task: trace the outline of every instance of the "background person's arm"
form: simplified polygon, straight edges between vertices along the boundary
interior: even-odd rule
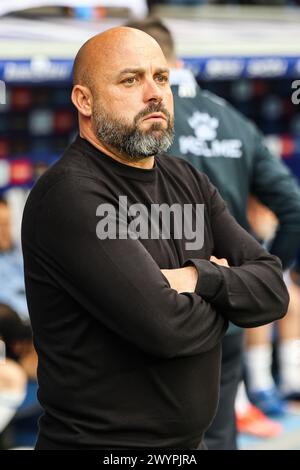
[[[18,407],[22,404],[26,395],[26,374],[20,365],[16,362],[10,359],[6,358],[2,364],[0,360],[0,433],[2,432],[11,420],[17,411]]]
[[[283,269],[288,268],[295,259],[299,250],[300,242],[300,189],[295,179],[287,167],[277,158],[272,155],[267,148],[264,143],[262,134],[254,128],[255,135],[254,160],[250,191],[264,204],[272,210],[278,218],[279,224],[275,237],[270,248],[270,252],[279,257],[282,263]]]

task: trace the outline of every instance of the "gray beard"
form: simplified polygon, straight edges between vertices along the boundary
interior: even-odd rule
[[[174,130],[172,121],[170,115],[166,109],[155,103],[148,105],[147,110],[140,113],[135,117],[133,125],[131,126],[119,120],[107,115],[100,107],[101,112],[94,112],[93,119],[93,123],[94,131],[99,141],[118,151],[127,161],[136,162],[148,157],[158,154],[167,150],[171,145],[173,141]],[[137,124],[138,120],[145,116],[154,112],[160,112],[164,112],[168,121],[168,125],[166,129],[159,123],[154,123],[146,132],[139,129]]]

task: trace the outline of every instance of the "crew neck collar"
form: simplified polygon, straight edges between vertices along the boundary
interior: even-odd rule
[[[104,165],[111,168],[112,172],[119,175],[129,178],[144,181],[153,181],[157,173],[157,161],[155,156],[154,161],[154,166],[150,169],[146,169],[132,166],[124,164],[116,160],[95,147],[95,146],[85,139],[78,135],[75,141],[75,145],[81,147],[85,154],[92,158],[93,162],[97,165]]]

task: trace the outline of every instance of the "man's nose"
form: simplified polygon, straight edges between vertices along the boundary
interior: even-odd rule
[[[144,86],[144,100],[145,102],[154,101],[161,102],[163,98],[163,92],[161,88],[155,81],[156,80],[150,79],[152,80],[146,80]]]

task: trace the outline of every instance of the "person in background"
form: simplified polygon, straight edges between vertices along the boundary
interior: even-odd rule
[[[18,343],[24,339],[24,327],[19,316],[6,305],[0,304],[0,356],[0,434],[6,428],[25,398],[26,392],[26,374],[23,368],[17,361],[17,354],[15,349]],[[0,447],[3,447],[1,436],[0,437]]]
[[[300,252],[299,252],[295,261],[295,263],[292,268],[291,273],[292,278],[296,285],[300,286]]]
[[[29,322],[21,319],[18,314],[7,305],[0,303],[0,336],[4,346],[4,351],[3,360],[0,364],[0,432],[4,432],[0,437],[0,446],[5,448],[22,446],[33,447],[35,443],[37,434],[37,421],[41,413],[36,396],[37,382],[36,378],[37,364],[37,356],[33,344],[31,327]]]
[[[191,72],[176,58],[174,40],[170,31],[160,19],[150,17],[140,21],[130,21],[127,26],[139,29],[154,37],[160,45],[171,68],[170,80],[174,97],[175,113],[175,139],[169,150],[170,155],[179,156],[207,175],[220,192],[232,214],[245,229],[249,230],[247,215],[248,195],[252,193],[275,213],[279,222],[278,230],[269,251],[281,259],[284,269],[288,268],[294,259],[299,248],[300,238],[300,195],[299,188],[295,180],[284,164],[274,157],[265,146],[263,137],[254,124],[232,107],[229,103],[217,96],[200,88]],[[231,324],[228,334],[223,338],[220,399],[218,410],[214,420],[206,434],[206,443],[209,449],[236,449],[235,397],[242,373],[243,331]]]
[[[247,377],[247,388],[250,399],[266,414],[272,416],[281,416],[285,411],[285,403],[281,400],[277,390],[277,381],[282,397],[300,396],[300,311],[298,286],[293,282],[288,269],[285,274],[285,279],[290,295],[290,301],[288,313],[284,319],[276,324],[277,352],[279,373],[276,381],[272,374],[273,352],[273,343],[274,333],[273,328],[266,326],[246,331],[246,340],[245,361]],[[278,227],[278,220],[274,214],[254,198],[252,196],[249,200],[248,213],[248,218],[254,234],[267,247],[272,244]]]
[[[12,233],[12,217],[11,210],[7,202],[4,198],[0,198],[0,302],[8,305],[18,313],[24,319],[28,318],[28,311],[25,292],[24,274],[22,254],[19,248],[14,245]]]

